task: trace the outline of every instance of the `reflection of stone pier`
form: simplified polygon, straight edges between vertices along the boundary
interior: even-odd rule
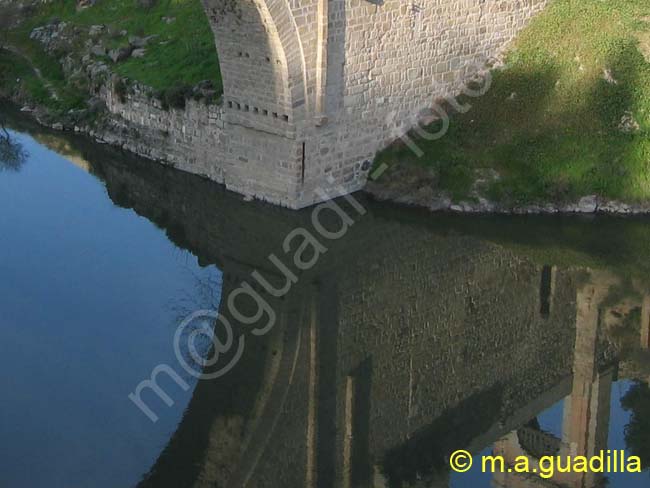
[[[650,295],[645,295],[643,299],[641,315],[641,348],[645,350],[650,350]]]
[[[515,466],[517,458],[524,457],[529,459],[531,468],[541,473],[539,459],[543,456],[561,456],[566,467],[566,458],[579,456],[592,457],[607,449],[610,409],[611,388],[615,372],[613,368],[604,368],[599,362],[599,348],[601,303],[608,293],[608,285],[590,283],[577,290],[576,309],[576,333],[573,370],[573,384],[571,394],[565,398],[561,440],[536,428],[522,428],[509,434],[495,443],[494,454],[504,456],[506,466]],[[556,471],[551,479],[542,479],[536,475],[525,475],[514,473],[496,473],[494,477],[495,486],[506,488],[558,485],[573,488],[591,488],[598,485],[600,474],[570,472],[564,473]]]
[[[340,240],[328,243],[330,248],[313,270],[300,274],[299,283],[285,298],[272,300],[279,321],[268,335],[247,338],[246,351],[235,368],[219,380],[199,382],[182,422],[140,487],[235,488],[249,487],[316,488],[448,487],[450,478],[446,456],[456,448],[478,452],[491,445],[512,457],[521,452],[533,458],[548,452],[591,453],[606,443],[607,401],[612,377],[599,353],[599,306],[606,288],[582,284],[582,271],[537,262],[479,237],[393,219],[371,209]],[[311,228],[310,215],[241,201],[204,180],[135,164],[91,163],[90,170],[105,181],[111,199],[156,223],[179,246],[192,251],[203,265],[217,265],[223,273],[223,298],[250,278],[253,271],[275,280],[268,254],[281,252],[284,237],[298,227]],[[530,419],[567,396],[563,439],[542,432]],[[526,486],[519,477],[496,477],[501,486]],[[572,487],[581,486],[578,479],[564,481]],[[645,306],[643,317],[648,318],[650,307]],[[650,320],[644,320],[646,339]]]

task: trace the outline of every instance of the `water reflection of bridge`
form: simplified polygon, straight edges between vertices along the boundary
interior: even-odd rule
[[[590,454],[606,443],[609,393],[618,358],[602,324],[615,278],[583,270],[539,265],[509,250],[480,239],[385,219],[372,211],[360,218],[343,239],[336,241],[314,269],[301,275],[299,285],[283,300],[268,297],[281,318],[269,335],[251,339],[238,366],[220,380],[200,382],[178,429],[141,486],[314,487],[448,486],[446,457],[454,449],[468,448],[475,453],[491,445],[509,458],[523,453],[533,458],[550,450]],[[308,226],[309,212],[289,213],[268,206],[245,204],[204,180],[156,167],[96,161],[89,168],[106,182],[109,194],[117,204],[132,208],[164,229],[177,244],[194,252],[204,264],[216,264],[224,271],[224,297],[255,269],[270,276],[267,256],[281,248],[283,238],[296,226]],[[562,440],[539,431],[533,419],[543,410],[567,396]],[[650,299],[643,300],[641,342],[649,347]],[[522,480],[505,475],[494,478],[499,486],[521,486]],[[559,484],[590,487],[596,480],[556,479]]]

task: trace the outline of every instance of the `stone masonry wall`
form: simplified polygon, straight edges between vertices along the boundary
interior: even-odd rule
[[[363,161],[374,159],[375,153],[403,134],[414,125],[416,113],[433,105],[435,98],[458,94],[464,82],[481,68],[489,58],[499,54],[534,15],[543,9],[547,0],[427,0],[415,1],[387,0],[379,6],[364,0],[333,0],[330,4],[326,107],[328,124],[307,130],[306,183],[302,197],[308,202],[315,186],[320,185],[328,174],[347,191],[359,190],[365,183],[368,174],[362,170]]]
[[[101,95],[112,115],[111,126],[97,135],[102,140],[140,155],[172,166],[178,169],[203,176],[226,185],[228,189],[292,208],[295,198],[295,188],[290,182],[296,179],[287,174],[292,165],[287,161],[299,159],[302,153],[292,145],[290,140],[267,132],[254,130],[238,124],[226,124],[224,106],[210,105],[188,99],[185,109],[164,109],[158,100],[147,95],[145,90],[136,86],[121,100],[111,88],[103,89]]]
[[[536,12],[541,10],[548,0],[436,0],[371,2],[364,0],[307,0],[287,2],[276,0],[203,0],[203,4],[214,32],[224,84],[224,101],[222,107],[206,106],[190,101],[185,111],[163,111],[158,103],[137,92],[121,103],[113,93],[104,93],[108,107],[125,129],[107,137],[139,154],[171,164],[180,169],[210,177],[237,192],[293,208],[305,207],[333,195],[355,191],[364,186],[374,154],[415,125],[417,113],[432,106],[437,98],[457,94],[468,77],[477,72],[489,58],[498,54]],[[131,137],[126,128],[134,128],[140,137]]]
[[[162,161],[184,171],[205,176],[220,183],[224,182],[223,169],[225,156],[206,150],[222,143],[224,128],[222,107],[189,100],[184,110],[172,109],[163,109],[160,101],[147,95],[145,89],[136,86],[122,99],[110,89],[102,90],[100,95],[105,102],[109,111],[114,114],[112,131],[100,135],[107,142],[121,145],[125,149],[153,160]]]

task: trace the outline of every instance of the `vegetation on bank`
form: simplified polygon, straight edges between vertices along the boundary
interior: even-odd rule
[[[189,93],[189,88],[207,79],[219,94],[223,89],[213,35],[200,0],[97,0],[94,5],[78,10],[76,0],[56,0],[46,4],[35,2],[23,15],[22,22],[10,30],[6,42],[19,51],[43,75],[38,77],[27,61],[16,54],[5,50],[0,51],[0,90],[11,92],[17,80],[24,81],[23,87],[30,99],[53,110],[60,111],[81,108],[90,94],[83,80],[67,80],[60,62],[71,53],[80,60],[92,45],[101,45],[106,52],[92,53],[93,61],[104,61],[112,72],[127,80],[139,82],[153,88],[162,99],[173,99],[176,93]],[[65,52],[48,52],[40,41],[29,38],[34,29],[55,22],[65,22],[74,28],[74,38]],[[107,54],[113,49],[118,50],[127,46],[134,37],[148,40],[143,55],[114,61]],[[100,25],[105,27],[98,35],[89,36],[89,28]],[[58,101],[49,96],[47,83],[60,95]]]
[[[595,194],[604,198],[634,202],[650,199],[650,5],[647,0],[551,0],[550,4],[520,35],[507,56],[505,66],[493,71],[491,88],[482,97],[460,100],[473,106],[467,113],[452,116],[448,133],[439,140],[429,141],[413,135],[413,139],[425,154],[419,158],[404,144],[396,143],[378,156],[375,165],[388,164],[387,179],[409,167],[430,174],[438,191],[451,195],[455,200],[472,199],[475,176],[486,170],[499,173],[488,185],[483,194],[489,199],[513,205],[532,203],[573,201],[583,196]]]

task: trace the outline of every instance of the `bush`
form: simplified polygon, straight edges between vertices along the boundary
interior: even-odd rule
[[[185,108],[187,99],[192,93],[192,88],[187,85],[176,85],[165,90],[162,95],[161,100],[164,108],[166,109],[170,108],[181,109]]]

